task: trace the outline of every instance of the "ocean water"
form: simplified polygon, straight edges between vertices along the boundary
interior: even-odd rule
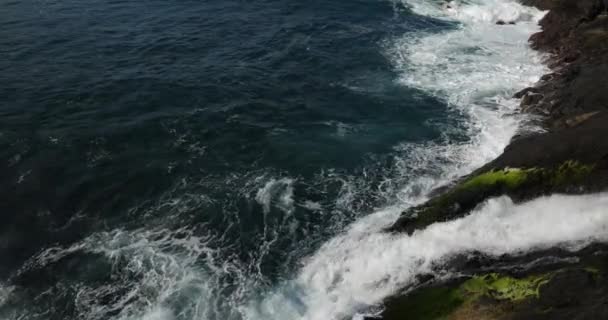
[[[505,198],[491,199],[468,217],[434,225],[411,236],[382,233],[407,207],[423,202],[430,191],[471,171],[500,154],[517,130],[531,130],[527,116],[518,113],[513,93],[536,82],[545,71],[540,54],[529,49],[526,41],[544,13],[509,0],[472,0],[446,5],[439,1],[407,0],[274,0],[4,1],[0,10],[0,319],[131,319],[162,320],[347,319],[378,310],[383,299],[399,290],[416,284],[416,274],[442,271],[442,263],[451,256],[474,250],[491,254],[513,254],[558,245],[576,249],[592,241],[607,241],[608,217],[596,208],[606,205],[606,195],[575,197],[552,196],[517,206]],[[496,26],[497,20],[514,21],[515,25]]]

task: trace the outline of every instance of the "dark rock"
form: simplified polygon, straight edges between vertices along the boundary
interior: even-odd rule
[[[514,94],[514,98],[520,99],[522,98],[529,93],[538,93],[539,91],[539,89],[534,87],[528,87]]]
[[[539,299],[528,301],[517,308],[513,315],[512,319],[536,319],[559,320],[582,319],[608,319],[608,282],[603,274],[599,275],[593,270],[582,268],[575,269],[566,269],[556,273],[548,283],[540,287],[539,294]]]
[[[582,319],[608,319],[608,251],[606,245],[596,244],[577,252],[557,248],[517,256],[491,257],[474,253],[455,258],[456,264],[449,263],[460,276],[447,280],[440,280],[417,286],[406,294],[402,293],[385,301],[384,310],[378,317],[369,319],[397,320],[406,319],[493,319],[501,320],[514,319],[528,320],[533,319],[559,320]],[[489,291],[476,296],[463,293],[463,284],[473,277],[479,280],[485,276],[516,279],[523,280],[523,284],[532,279],[540,279],[537,289],[538,295],[533,294],[518,301],[493,297]],[[556,257],[548,263],[537,263],[538,259],[549,256]],[[481,284],[475,280],[474,286]],[[558,259],[559,257],[576,259]],[[518,289],[517,284],[512,289]]]
[[[576,1],[570,0],[562,0],[558,1],[548,1],[542,5],[549,7],[550,12],[540,21],[543,31],[534,35],[531,39],[534,48],[550,52],[558,53],[573,48],[572,43],[576,42],[576,37],[573,37],[572,32],[583,23],[594,20],[601,12],[603,6],[600,0],[580,0]]]
[[[562,61],[565,63],[571,63],[575,61],[578,57],[578,54],[574,53],[570,53],[566,55],[562,58]]]
[[[498,25],[514,25],[517,24],[513,21],[506,22],[503,20],[497,20],[495,24]]]
[[[427,283],[434,280],[435,279],[435,275],[433,274],[420,274],[422,275],[417,275],[416,278],[417,282],[422,284]]]
[[[478,172],[507,167],[517,168],[546,167],[554,166],[569,160],[577,160],[583,163],[597,164],[598,168],[604,169],[601,159],[608,154],[608,125],[608,112],[597,112],[575,127],[535,135],[520,139],[510,144],[498,158],[481,168]],[[601,181],[601,185],[608,185],[608,181]]]
[[[541,10],[548,10],[552,9],[555,5],[556,0],[520,0],[521,3],[528,6],[532,6],[537,8]]]
[[[592,273],[580,270],[566,270],[555,275],[551,282],[542,287],[540,292],[541,302],[542,303],[549,305],[553,304],[562,307],[572,305],[580,304],[581,293],[591,288],[595,282]]]
[[[549,81],[553,79],[554,78],[554,74],[550,73],[551,74],[546,74],[542,76],[541,76],[540,80],[543,81]]]
[[[521,105],[523,106],[527,106],[534,105],[540,102],[544,97],[542,94],[536,93],[532,93],[530,92],[523,96],[523,97],[521,101]]]

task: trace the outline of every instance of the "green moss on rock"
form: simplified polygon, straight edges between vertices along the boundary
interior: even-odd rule
[[[517,200],[523,200],[546,194],[557,192],[565,192],[581,190],[585,180],[595,169],[594,165],[583,164],[577,161],[569,160],[556,167],[548,168],[506,168],[498,170],[491,170],[471,177],[458,184],[447,192],[439,196],[433,198],[423,205],[411,209],[403,215],[390,230],[412,232],[435,222],[453,218],[466,213],[483,201],[490,197],[508,195]]]
[[[594,169],[594,165],[588,165],[582,164],[576,161],[570,161],[565,162],[561,165],[555,170],[546,170],[548,175],[551,177],[551,183],[555,186],[561,186],[570,184],[575,183],[579,183],[591,174]]]
[[[476,189],[492,187],[497,185],[504,186],[511,189],[521,186],[526,180],[529,174],[534,172],[536,169],[507,168],[503,170],[491,171],[475,176],[458,186],[457,191],[459,190]]]
[[[498,303],[518,303],[527,299],[539,298],[541,286],[551,281],[552,273],[537,275],[519,279],[495,273],[491,273],[473,277],[459,284],[442,287],[432,287],[419,289],[410,294],[392,302],[382,315],[382,319],[387,320],[407,319],[412,320],[446,320],[458,318],[462,314],[470,314],[474,309],[476,313],[484,313],[491,312],[495,315],[499,310],[497,309]],[[479,308],[482,298],[488,298],[496,302],[487,309]]]
[[[530,175],[535,173],[538,169],[527,169],[510,168],[502,170],[493,170],[473,177],[456,186],[446,193],[432,199],[424,205],[412,209],[406,215],[405,221],[400,221],[409,225],[408,231],[425,226],[434,222],[448,218],[471,209],[486,198],[508,192],[516,189],[520,187],[528,181]]]
[[[522,279],[518,279],[494,273],[472,278],[461,285],[460,289],[462,296],[467,297],[467,301],[475,300],[483,296],[499,300],[520,301],[531,297],[539,298],[539,288],[550,281],[551,274],[546,274],[538,276],[532,276]]]

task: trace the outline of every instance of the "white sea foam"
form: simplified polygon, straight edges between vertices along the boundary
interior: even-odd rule
[[[309,201],[311,200],[306,200],[300,205],[303,207],[311,211],[313,211],[317,212],[322,210],[322,206],[319,202]]]
[[[518,101],[511,98],[515,91],[535,83],[546,70],[542,64],[540,55],[528,47],[528,37],[539,29],[537,22],[545,13],[510,0],[469,1],[465,3],[451,1],[449,9],[436,2],[426,1],[403,0],[417,13],[457,23],[456,29],[443,33],[407,35],[397,40],[389,51],[397,69],[403,71],[400,81],[404,84],[430,93],[447,102],[450,107],[469,118],[467,125],[470,142],[462,145],[444,145],[445,151],[456,159],[458,175],[467,172],[497,156],[516,132],[523,118],[516,115]],[[495,25],[498,20],[517,23],[515,25]]]
[[[524,117],[517,115],[518,102],[511,97],[515,91],[536,82],[545,71],[539,55],[528,48],[527,38],[538,29],[537,23],[544,13],[508,0],[471,1],[464,3],[451,2],[450,7],[428,1],[407,1],[414,12],[458,24],[453,30],[437,34],[408,34],[394,43],[389,52],[397,69],[403,71],[400,82],[433,95],[467,118],[466,131],[471,140],[454,144],[449,138],[443,143],[416,145],[407,144],[396,148],[396,176],[409,177],[397,194],[400,202],[386,209],[378,211],[353,223],[344,234],[334,237],[306,261],[295,278],[268,293],[262,301],[253,301],[244,311],[246,319],[340,319],[362,309],[373,305],[402,287],[412,284],[418,274],[430,272],[448,256],[472,250],[479,250],[488,254],[517,253],[542,247],[564,244],[572,245],[579,241],[604,240],[608,216],[599,208],[607,202],[605,195],[576,198],[551,197],[516,207],[507,199],[492,200],[481,210],[466,218],[433,226],[410,237],[390,235],[380,232],[398,216],[403,208],[423,202],[430,190],[478,167],[500,154],[519,127]],[[559,210],[564,220],[574,224],[569,226],[555,220],[554,210]],[[555,223],[555,233],[547,233],[543,227],[548,223]],[[499,20],[516,25],[496,25]],[[571,212],[583,212],[584,218]],[[593,202],[594,206],[587,206],[586,201]],[[561,207],[568,202],[570,207]]]
[[[10,286],[6,286],[1,283],[0,284],[0,307],[2,307],[4,305],[6,301],[9,297],[11,293],[14,289],[14,287]]]
[[[392,214],[395,209],[388,209],[357,221],[344,233],[328,241],[313,255],[303,261],[302,268],[289,280],[263,291],[265,278],[254,264],[245,266],[224,252],[229,248],[217,244],[215,238],[195,236],[188,230],[119,230],[95,234],[69,248],[50,248],[25,265],[34,269],[56,262],[69,255],[80,252],[100,254],[111,263],[113,284],[91,287],[80,285],[75,303],[81,319],[115,319],[126,320],[147,319],[162,320],[185,319],[310,319],[341,319],[379,303],[384,298],[400,289],[415,284],[417,274],[440,273],[444,262],[455,255],[474,251],[496,256],[523,253],[532,250],[560,246],[575,251],[594,241],[608,242],[608,193],[582,196],[555,195],[516,205],[507,197],[491,199],[468,216],[456,220],[434,224],[411,235],[379,232],[383,215]],[[43,293],[38,299],[50,299],[53,291]],[[108,304],[104,297],[121,297]],[[227,297],[223,291],[234,286]]]
[[[406,0],[415,13],[457,23],[457,28],[438,34],[409,34],[395,41],[388,51],[396,69],[402,73],[399,82],[433,95],[467,118],[466,133],[471,140],[455,143],[448,138],[440,142],[395,146],[395,165],[387,170],[385,180],[376,190],[369,190],[365,171],[361,177],[345,176],[331,171],[318,174],[320,184],[339,183],[338,195],[332,204],[304,200],[296,205],[320,212],[316,216],[337,214],[336,228],[341,228],[343,222],[337,212],[354,212],[345,221],[361,214],[362,195],[372,193],[388,202],[388,207],[358,219],[343,232],[326,242],[318,251],[300,262],[300,268],[285,281],[270,287],[268,279],[261,271],[261,262],[268,256],[273,243],[293,231],[292,217],[296,204],[294,197],[295,179],[274,177],[267,173],[242,178],[219,182],[235,187],[235,197],[252,194],[267,216],[272,209],[285,213],[274,227],[266,223],[257,249],[249,254],[254,258],[245,264],[234,255],[230,243],[223,243],[221,234],[202,237],[188,229],[158,229],[118,230],[95,234],[69,248],[50,248],[30,260],[27,267],[35,268],[56,262],[68,255],[84,251],[100,255],[111,263],[113,284],[101,287],[80,287],[76,304],[81,319],[139,319],[160,320],[189,319],[278,319],[340,319],[378,303],[392,293],[415,282],[416,274],[440,271],[442,262],[454,255],[474,250],[491,255],[508,254],[560,245],[575,249],[593,240],[607,241],[608,194],[574,197],[554,196],[515,206],[508,198],[493,199],[469,216],[454,221],[435,224],[410,236],[385,234],[381,230],[392,223],[402,210],[425,200],[430,190],[471,171],[499,154],[520,125],[522,117],[515,115],[517,102],[509,98],[513,92],[535,82],[544,71],[538,55],[527,48],[527,37],[539,28],[535,24],[543,13],[508,0],[475,0],[443,7],[438,1]],[[159,208],[171,216],[178,216],[210,201],[191,194],[176,198],[172,194],[160,201]],[[109,304],[100,302],[107,296],[121,297]],[[497,26],[497,20],[512,21],[517,25]]]
[[[238,305],[243,303],[268,281],[260,266],[268,257],[273,244],[280,239],[289,236],[297,226],[291,216],[295,206],[293,195],[295,179],[287,178],[274,178],[266,172],[234,177],[235,181],[222,181],[234,185],[234,198],[247,198],[251,196],[262,208],[264,214],[263,229],[249,240],[255,243],[250,259],[243,262],[233,248],[235,244],[223,239],[223,235],[216,232],[195,232],[196,227],[190,226],[177,229],[145,226],[140,229],[130,230],[117,229],[107,232],[96,233],[71,246],[48,248],[27,261],[19,273],[49,266],[73,255],[85,253],[100,255],[109,263],[112,282],[107,284],[88,286],[84,283],[78,286],[75,303],[79,319],[95,320],[100,319],[133,320],[215,319],[240,319]],[[185,209],[201,208],[209,200],[190,193],[183,194],[182,189],[190,183],[184,181],[162,197],[157,205],[145,210],[147,216],[156,216],[156,209],[176,218],[191,211]],[[52,299],[53,291],[49,290],[42,293],[37,299]],[[277,210],[283,214],[270,215],[271,210]],[[234,210],[226,206],[227,211]],[[213,179],[206,179],[211,184]]]
[[[455,30],[437,34],[419,34],[414,36],[410,34],[397,41],[392,53],[398,68],[404,71],[401,81],[406,84],[435,94],[454,106],[467,107],[471,104],[497,106],[504,100],[508,100],[513,91],[535,82],[546,69],[540,62],[540,55],[528,47],[528,37],[539,28],[537,24],[543,13],[529,7],[524,7],[515,2],[506,0],[490,0],[477,4],[469,4],[453,11],[449,11],[438,9],[442,19],[459,23]],[[497,25],[493,22],[504,19],[517,22],[517,25]],[[506,6],[512,10],[502,12],[500,6]],[[501,18],[497,11],[507,16]]]
[[[277,205],[281,209],[287,213],[294,211],[293,188],[294,180],[289,178],[283,178],[278,180],[272,179],[265,184],[265,186],[258,191],[256,197],[256,201],[263,206],[264,213],[268,213],[273,203]]]
[[[250,269],[243,268],[235,259],[225,255],[225,247],[213,242],[217,240],[214,236],[204,237],[195,236],[189,229],[173,230],[162,229],[156,230],[139,229],[130,231],[116,230],[94,234],[78,243],[66,248],[57,247],[47,249],[26,263],[24,268],[41,268],[56,262],[69,255],[84,252],[103,256],[110,264],[110,270],[113,280],[111,284],[88,286],[84,283],[77,287],[78,292],[74,301],[79,319],[95,320],[102,319],[137,320],[141,319],[152,320],[195,319],[216,319],[227,316],[236,308],[229,303],[236,302],[248,287],[256,288],[260,279],[253,264]],[[221,295],[221,291],[235,282],[244,287],[233,293],[231,302]],[[43,300],[52,299],[55,293],[50,289],[36,298]],[[178,313],[172,308],[176,303],[182,306]]]
[[[469,216],[452,221],[434,224],[409,236],[404,234],[396,235],[371,231],[363,233],[356,223],[348,232],[327,242],[317,253],[308,260],[295,279],[278,288],[259,303],[253,303],[247,311],[249,319],[340,319],[379,302],[384,298],[402,288],[415,283],[417,275],[437,271],[443,261],[457,254],[475,251],[490,255],[517,254],[531,250],[560,246],[574,251],[594,241],[608,241],[608,193],[583,196],[568,196],[556,195],[517,205],[505,197],[490,200]]]

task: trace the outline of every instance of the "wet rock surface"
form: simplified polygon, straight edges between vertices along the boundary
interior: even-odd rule
[[[501,156],[454,184],[438,189],[428,202],[405,212],[388,231],[411,233],[435,222],[449,220],[465,215],[489,197],[506,195],[519,202],[554,193],[581,194],[608,190],[608,5],[601,0],[522,0],[523,4],[550,11],[541,21],[542,31],[532,36],[529,41],[534,49],[549,53],[547,63],[553,71],[542,77],[536,86],[524,89],[514,95],[521,100],[521,111],[539,116],[544,132],[514,138]],[[474,253],[453,258],[448,264],[453,274],[464,274],[462,278],[442,281],[431,276],[424,277],[415,289],[407,288],[405,292],[386,301],[384,312],[376,318],[385,320],[402,319],[608,319],[608,250],[605,245],[596,244],[577,252],[569,252],[559,249],[547,250],[516,257],[488,257]],[[538,295],[515,301],[484,294],[472,298],[462,291],[462,285],[476,277],[483,277],[489,274],[520,280],[536,276],[550,275],[550,280],[538,287]]]
[[[466,213],[488,197],[506,194],[518,201],[524,201],[536,197],[557,192],[575,194],[601,191],[608,188],[608,99],[608,15],[604,14],[605,8],[602,0],[524,0],[524,4],[536,6],[544,10],[550,10],[541,23],[543,31],[532,36],[530,40],[534,48],[550,53],[551,73],[542,77],[537,86],[523,89],[514,96],[521,98],[521,111],[540,115],[545,132],[516,137],[505,149],[502,155],[454,185],[438,189],[430,201],[403,214],[390,231],[411,231],[434,222],[453,218]],[[540,169],[543,174],[528,174],[524,182],[517,185],[508,186],[508,177],[500,177],[494,174],[510,168],[527,171]],[[567,163],[579,166],[590,166],[594,169],[582,178],[575,168],[559,173]],[[557,175],[576,178],[557,184],[546,183]],[[499,180],[485,179],[484,183],[471,185],[471,181],[484,176],[492,176]],[[431,216],[424,214],[432,211]]]
[[[542,32],[535,34],[530,39],[532,47],[550,54],[548,63],[554,72],[550,75],[543,77],[533,92],[541,95],[543,99],[522,99],[522,108],[528,112],[539,114],[546,117],[544,124],[547,128],[554,130],[564,128],[564,123],[567,118],[586,113],[606,110],[608,106],[608,57],[608,18],[606,6],[602,0],[588,0],[574,1],[570,0],[548,1],[525,0],[524,4],[534,5],[542,9],[550,9],[545,17],[541,20]]]
[[[451,320],[464,319],[494,319],[498,320],[517,319],[606,319],[608,315],[608,252],[604,245],[593,245],[576,254],[559,249],[548,250],[515,257],[485,257],[474,253],[465,257],[456,257],[452,268],[463,276],[445,281],[438,279],[432,279],[422,283],[416,288],[404,294],[387,300],[384,311],[373,319],[395,320],[406,319],[447,319]]]

